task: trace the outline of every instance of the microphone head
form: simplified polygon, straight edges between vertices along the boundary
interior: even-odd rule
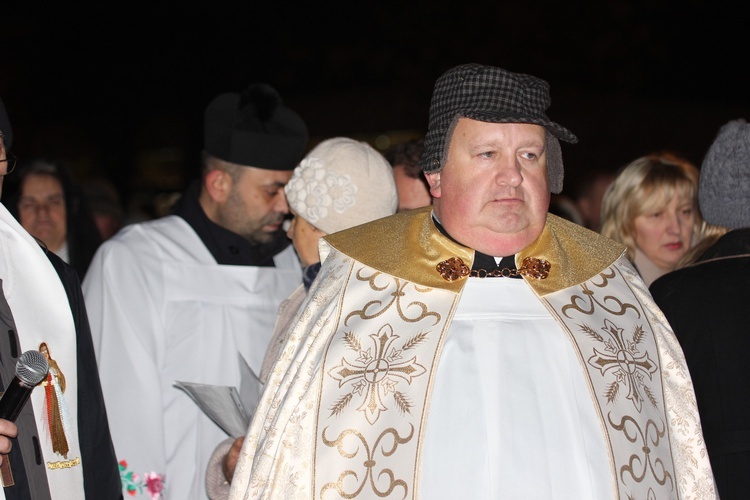
[[[48,372],[49,366],[46,358],[41,352],[34,350],[28,350],[19,357],[16,364],[16,376],[21,382],[30,387],[34,387],[44,379]]]

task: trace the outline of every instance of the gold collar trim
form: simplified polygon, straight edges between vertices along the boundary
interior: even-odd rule
[[[470,269],[474,260],[474,250],[460,245],[439,232],[432,221],[431,216],[432,206],[401,213],[324,237],[325,241],[332,247],[374,269],[426,287],[448,290],[458,294],[467,281],[462,279],[446,280],[436,271],[436,266],[452,257],[458,258]],[[615,262],[626,251],[624,246],[585,228],[549,213],[546,226],[537,240],[516,255],[516,265],[522,269],[525,258],[529,257],[553,264],[546,279],[531,279],[526,274],[523,279],[541,296],[582,283],[600,273]]]

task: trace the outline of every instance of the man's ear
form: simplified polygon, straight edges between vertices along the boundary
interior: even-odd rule
[[[424,174],[429,186],[429,191],[433,198],[441,198],[441,172],[431,172]]]
[[[206,173],[204,180],[204,188],[206,192],[213,201],[218,204],[223,204],[229,197],[232,187],[232,178],[228,173],[220,169],[215,169]]]

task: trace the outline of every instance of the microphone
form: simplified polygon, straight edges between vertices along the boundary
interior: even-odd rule
[[[0,399],[0,418],[11,421],[15,421],[29,398],[34,387],[40,383],[47,375],[49,368],[47,359],[43,354],[35,350],[30,350],[21,354],[17,361],[16,366],[15,376]]]

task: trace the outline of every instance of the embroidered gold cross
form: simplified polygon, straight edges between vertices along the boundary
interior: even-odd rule
[[[381,412],[389,409],[384,402],[385,396],[393,392],[397,403],[402,410],[408,411],[409,403],[404,399],[400,399],[396,388],[400,379],[410,384],[413,379],[425,373],[426,369],[418,363],[416,356],[404,361],[402,357],[402,349],[394,348],[393,343],[400,337],[393,333],[391,325],[384,325],[377,334],[368,335],[372,339],[373,347],[366,349],[358,348],[358,357],[352,363],[343,357],[341,363],[330,370],[328,374],[339,382],[339,388],[348,383],[352,385],[351,395],[357,394],[362,400],[358,410],[364,412],[369,423],[374,424],[378,419]]]
[[[641,329],[636,329],[632,341],[625,338],[623,329],[616,326],[610,320],[605,320],[605,325],[602,329],[610,336],[608,340],[602,339],[607,354],[593,348],[594,353],[588,360],[589,364],[597,369],[604,375],[614,370],[615,381],[611,384],[605,396],[611,401],[616,398],[618,385],[625,385],[628,389],[627,399],[631,400],[637,410],[641,411],[643,398],[640,390],[641,386],[652,401],[653,396],[646,385],[644,375],[650,379],[657,370],[657,366],[650,358],[648,352],[640,354],[637,346],[644,335]]]

